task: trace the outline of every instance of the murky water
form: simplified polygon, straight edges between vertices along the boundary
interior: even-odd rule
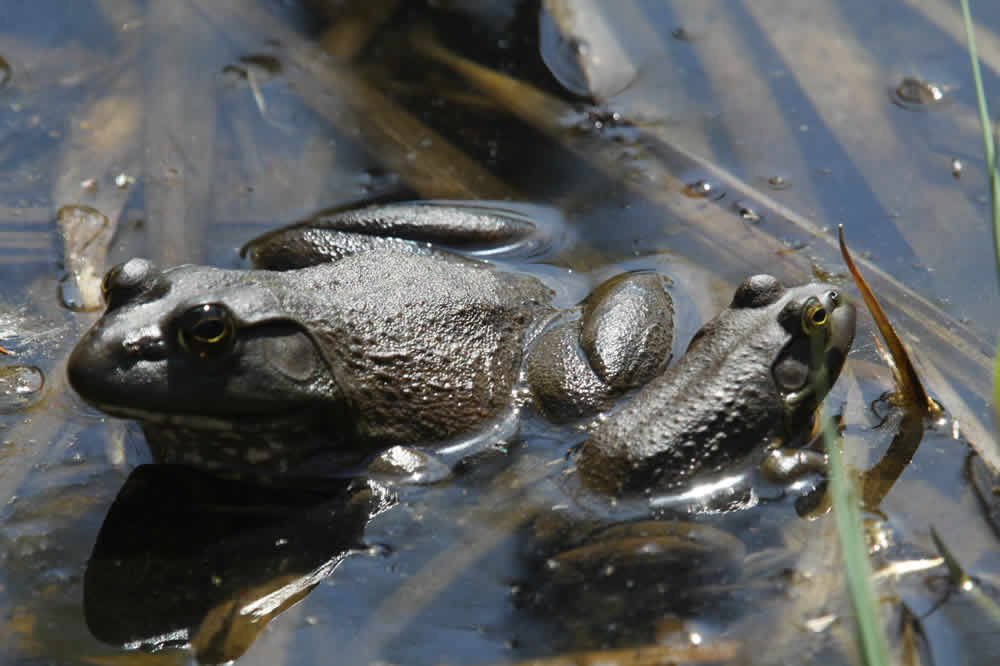
[[[599,650],[603,661],[710,659],[773,663],[851,663],[851,622],[831,517],[823,512],[820,478],[793,492],[761,481],[743,511],[650,521],[648,507],[614,506],[576,493],[565,483],[566,452],[586,434],[531,418],[436,485],[399,485],[393,505],[378,487],[338,480],[324,491],[255,487],[153,465],[138,427],[86,408],[65,384],[64,358],[95,315],[85,312],[106,267],[130,257],[239,266],[238,248],[261,232],[351,202],[422,198],[502,201],[557,230],[554,241],[507,251],[502,260],[532,271],[557,288],[559,306],[573,305],[594,285],[623,270],[655,269],[670,277],[678,313],[675,359],[701,324],[727,303],[738,280],[764,270],[791,282],[843,276],[832,231],[839,222],[950,417],[915,436],[896,410],[875,401],[893,385],[863,316],[847,369],[826,403],[843,421],[847,456],[861,473],[871,549],[890,641],[903,652],[912,642],[926,663],[996,663],[1000,632],[949,581],[929,534],[932,526],[994,599],[998,570],[994,480],[967,442],[987,457],[996,450],[989,399],[992,344],[999,322],[979,125],[957,5],[927,0],[908,2],[622,2],[613,13],[569,18],[587,2],[297,2],[73,3],[0,1],[0,346],[0,401],[0,598],[4,663],[153,662],[239,658],[240,663],[506,663]],[[1000,6],[974,2],[987,91],[1000,89]]]

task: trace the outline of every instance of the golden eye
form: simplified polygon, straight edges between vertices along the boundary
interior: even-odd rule
[[[802,329],[807,335],[812,335],[823,330],[829,320],[829,316],[826,309],[817,298],[813,297],[806,301],[802,310]]]
[[[227,307],[217,304],[206,304],[193,307],[180,316],[177,322],[177,342],[182,349],[203,359],[218,357],[231,350],[235,341],[235,324],[232,316]]]

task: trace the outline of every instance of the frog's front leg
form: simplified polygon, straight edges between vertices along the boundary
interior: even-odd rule
[[[642,386],[664,371],[671,357],[673,336],[673,302],[666,288],[668,278],[652,272],[623,274],[601,284],[583,303],[578,317],[560,319],[540,333],[525,362],[526,379],[539,408],[552,420],[566,421],[591,415],[610,407],[613,401],[628,391]]]
[[[538,228],[533,222],[516,213],[488,203],[436,202],[413,202],[371,206],[333,212],[265,234],[247,243],[242,251],[258,269],[289,270],[335,261],[347,256],[382,248],[417,254],[441,254],[453,257],[458,253],[482,251],[514,245],[528,240],[538,234]]]
[[[761,464],[760,468],[765,477],[772,482],[782,484],[789,484],[799,480],[804,477],[817,474],[825,477],[827,469],[827,457],[818,451],[803,449],[777,448],[770,451]]]

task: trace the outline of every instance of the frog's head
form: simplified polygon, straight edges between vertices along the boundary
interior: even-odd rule
[[[838,288],[828,283],[811,283],[787,289],[771,275],[755,275],[744,280],[735,292],[731,306],[733,312],[756,310],[763,312],[773,331],[769,336],[773,350],[770,373],[775,388],[783,402],[790,421],[795,422],[811,415],[838,377],[854,339],[856,314],[854,306],[846,301]]]
[[[323,406],[328,412],[339,392],[328,365],[309,330],[287,309],[274,275],[259,271],[236,271],[189,265],[161,271],[144,259],[134,259],[109,270],[102,285],[107,307],[103,315],[79,342],[68,359],[69,384],[88,402],[109,414],[135,419],[147,426],[240,433],[244,431],[281,428],[302,419]]]

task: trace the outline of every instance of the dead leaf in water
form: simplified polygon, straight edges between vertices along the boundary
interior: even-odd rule
[[[904,346],[868,284],[856,266],[847,248],[842,224],[838,228],[840,249],[845,262],[868,308],[871,313],[891,355],[891,364],[900,394],[906,404],[920,410],[920,414],[936,416],[942,409],[928,396]]]

